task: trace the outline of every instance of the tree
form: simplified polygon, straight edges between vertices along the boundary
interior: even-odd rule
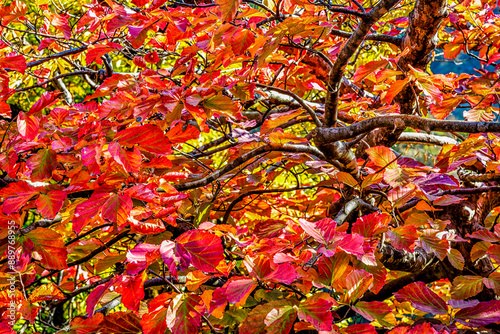
[[[499,17],[494,0],[363,0],[265,0],[166,1],[162,0],[23,1],[4,1],[0,13],[0,120],[1,278],[0,305],[2,333],[199,333],[459,333],[500,330],[500,257],[500,130],[499,113],[500,65]],[[476,73],[432,74],[430,64],[441,55],[450,62],[462,53],[477,60]]]

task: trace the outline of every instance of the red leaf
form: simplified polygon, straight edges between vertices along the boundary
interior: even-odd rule
[[[8,56],[0,59],[0,67],[9,69],[14,70],[23,74],[24,74],[27,67],[25,57],[21,55],[16,55],[14,56]]]
[[[119,311],[107,315],[102,323],[99,327],[99,331],[106,333],[141,333],[142,329],[139,317],[132,313]]]
[[[7,25],[12,21],[25,15],[27,14],[28,8],[22,1],[18,1],[16,0],[11,3],[11,4],[0,9],[0,18],[2,18],[2,25]]]
[[[325,299],[316,297],[311,297],[303,301],[301,301],[297,309],[297,314],[299,319],[304,320],[310,323],[319,331],[330,331],[332,328],[333,318],[330,310],[334,304],[332,300]]]
[[[58,289],[54,283],[48,283],[38,287],[32,292],[31,293],[29,297],[29,301],[32,303],[36,303],[42,301],[46,301],[54,299],[64,299],[65,297],[63,293]]]
[[[496,272],[492,272],[488,277],[483,279],[483,282],[486,287],[493,290],[496,293],[494,294],[500,295],[500,273]]]
[[[265,321],[270,312],[274,310],[288,310],[288,308],[293,306],[286,300],[279,300],[277,301],[272,301],[266,304],[260,305],[257,306],[250,311],[241,325],[239,329],[239,334],[262,334],[267,333],[267,330]],[[287,327],[287,321],[292,317],[287,313],[288,317],[279,317],[279,311],[278,311],[278,315],[273,314],[268,318],[267,322],[276,328],[280,327],[286,329]],[[282,315],[288,312],[281,312]],[[283,333],[288,333],[289,331],[281,332]],[[293,313],[293,320],[295,316]]]
[[[377,332],[373,326],[369,324],[355,324],[349,326],[342,331],[342,333],[351,334],[376,334]]]
[[[346,280],[346,289],[347,287],[346,297],[349,301],[353,302],[357,300],[362,297],[365,292],[369,289],[373,282],[373,275],[363,270],[355,270],[347,275]]]
[[[316,242],[318,242],[322,244],[327,244],[329,240],[325,240],[324,236],[318,228],[317,228],[315,223],[309,222],[304,219],[300,218],[302,219],[299,219],[299,223],[302,228],[306,233],[308,235],[313,238]]]
[[[50,13],[49,17],[51,23],[55,28],[63,33],[65,39],[69,40],[71,37],[71,27],[69,26],[68,19],[66,16],[59,15],[54,13]]]
[[[132,173],[138,173],[140,170],[142,156],[138,149],[134,147],[133,151],[127,151],[122,148],[118,142],[112,141],[108,146],[108,150],[111,155],[117,163],[121,165],[127,172]]]
[[[365,78],[367,76],[380,68],[384,66],[388,63],[388,60],[382,60],[378,61],[372,61],[364,65],[359,66],[354,75],[352,79],[355,82],[359,82]]]
[[[36,189],[23,181],[19,182],[11,183],[7,187],[0,190],[0,197],[4,198],[2,205],[2,212],[5,214],[9,214],[21,211],[21,208],[33,197],[39,193]]]
[[[114,283],[114,279],[112,279],[106,283],[100,285],[91,291],[86,301],[86,311],[88,316],[93,316],[95,308],[104,294],[105,294],[110,286]]]
[[[476,306],[462,309],[455,314],[455,319],[462,324],[467,326],[476,327],[482,327],[492,323],[499,322],[500,320],[500,301],[493,300],[495,301],[481,302]]]
[[[43,217],[49,219],[53,219],[57,214],[62,207],[63,203],[67,196],[65,191],[54,190],[47,193],[42,192],[36,201],[36,205],[39,212]]]
[[[274,280],[282,283],[289,284],[296,280],[299,276],[297,272],[297,268],[296,268],[290,263],[282,263],[284,264],[279,264],[274,271],[264,277],[265,279]]]
[[[155,234],[160,233],[166,230],[164,224],[161,219],[149,219],[145,221],[140,221],[129,219],[129,223],[132,231],[136,232],[136,233],[148,235],[151,234]]]
[[[111,222],[115,223],[120,227],[126,224],[131,209],[133,205],[131,198],[127,195],[112,194],[106,201],[102,206],[102,217],[107,220]]]
[[[352,225],[352,232],[359,234],[367,238],[371,238],[378,234],[386,231],[387,229],[386,225],[390,222],[391,218],[387,213],[375,213],[377,212],[358,218],[356,222]]]
[[[395,229],[387,231],[387,236],[390,241],[395,248],[399,250],[403,250],[413,252],[415,245],[416,240],[417,241],[418,237],[417,233],[417,229],[415,225],[406,225],[404,226],[396,227]]]
[[[189,140],[198,138],[200,134],[199,130],[195,126],[191,125],[183,126],[182,123],[178,123],[168,131],[166,135],[172,144],[183,143]]]
[[[150,124],[136,127],[128,128],[119,132],[115,137],[114,140],[119,142],[122,146],[131,147],[137,144],[141,150],[157,154],[170,154],[172,151],[170,141],[161,129],[154,125]]]
[[[444,119],[453,111],[457,108],[463,100],[463,97],[459,96],[460,97],[455,97],[445,98],[441,103],[437,104],[433,104],[430,106],[431,114],[437,119]]]
[[[423,311],[438,315],[439,314],[448,314],[448,308],[446,304],[437,294],[432,291],[422,282],[416,282],[408,285],[394,294],[398,301],[410,301],[413,307]]]
[[[473,232],[470,236],[470,238],[473,238],[489,242],[495,243],[500,241],[500,237],[496,235],[496,234],[486,229],[484,229],[477,231]]]
[[[23,112],[19,112],[17,119],[17,124],[19,133],[24,140],[30,141],[34,140],[37,136],[39,131],[39,123],[38,118],[32,115],[27,114]]]
[[[464,276],[459,276],[454,279],[452,284],[451,293],[451,298],[458,300],[464,300],[474,296],[481,292],[483,289],[483,276],[466,275]]]
[[[295,310],[292,305],[284,305],[283,307],[273,308],[266,316],[264,320],[264,324],[266,325],[266,334],[278,334],[289,333],[296,319],[296,314]]]
[[[11,110],[10,105],[2,101],[0,101],[0,116],[6,118],[10,118],[12,117],[12,113]]]
[[[220,262],[224,259],[223,253],[223,249],[220,238],[208,232],[197,230],[192,230],[182,234],[176,241],[184,251],[188,253],[192,264],[198,269],[205,272],[210,272],[215,273],[219,271],[216,268]]]
[[[427,80],[417,80],[416,83],[417,87],[419,87],[424,93],[424,94],[428,96],[433,104],[439,104],[441,103],[443,99],[443,95],[439,88],[437,87],[431,82]]]
[[[135,275],[146,268],[160,257],[160,251],[159,253],[160,245],[147,244],[145,243],[136,245],[133,249],[127,252],[126,258],[129,263],[127,267],[127,274]]]
[[[201,319],[202,311],[204,314],[204,307],[201,299],[199,296],[192,294],[185,294],[183,293],[176,296],[172,301],[170,305],[169,311],[167,314],[167,327],[171,330],[172,334],[189,334],[197,332],[201,324]]]
[[[94,192],[90,198],[86,201],[78,205],[75,210],[75,215],[73,219],[73,229],[77,234],[81,232],[84,226],[85,222],[89,220],[100,212],[103,205],[110,196],[110,193]]]
[[[242,2],[241,0],[216,0],[216,2],[215,2],[219,7],[219,12],[218,16],[221,21],[232,21],[235,17],[238,9]]]
[[[352,309],[356,312],[361,315],[368,320],[372,321],[376,320],[380,322],[384,320],[381,320],[393,311],[387,304],[377,301],[368,302],[362,301],[358,301]]]
[[[152,63],[158,63],[159,61],[160,60],[156,51],[151,51],[153,52],[150,52],[144,56],[144,60],[147,62]]]
[[[67,251],[62,236],[58,233],[50,229],[38,227],[19,239],[25,238],[31,240],[33,249],[32,250],[32,257],[40,261],[49,269],[67,269],[66,259],[67,261]],[[19,243],[22,243],[21,239]]]
[[[122,276],[116,287],[116,291],[122,295],[121,301],[125,307],[133,311],[138,311],[139,309],[140,302],[145,296],[143,285],[147,277],[146,271],[143,271],[142,273],[135,276]]]
[[[141,320],[141,324],[144,332],[144,334],[164,334],[167,329],[166,317],[168,309],[169,304],[175,293],[163,293],[154,298],[148,305],[148,312],[144,314]]]
[[[48,180],[52,178],[52,172],[56,169],[57,165],[57,155],[54,150],[44,148],[39,150],[36,154],[27,160],[26,164],[31,170],[31,181],[44,181]]]
[[[116,48],[112,45],[108,45],[96,44],[94,45],[90,45],[88,49],[87,48],[86,59],[86,64],[89,65],[93,62],[96,61],[96,63],[101,64],[102,64],[101,56],[102,56],[112,51],[116,51]]]
[[[70,326],[71,332],[75,332],[76,334],[91,333],[97,332],[100,327],[100,325],[103,320],[104,316],[101,312],[91,317],[87,318],[81,317],[75,317],[71,322]]]
[[[28,113],[30,114],[34,114],[42,110],[51,106],[59,101],[58,97],[62,94],[61,93],[56,91],[51,93],[46,91],[42,95],[35,103],[30,109]]]
[[[242,300],[245,300],[254,289],[257,285],[256,281],[250,278],[236,277],[231,277],[225,285],[226,289],[225,294],[228,302],[232,304],[236,304]]]
[[[419,237],[419,242],[421,247],[426,251],[430,253],[433,253],[442,261],[446,256],[450,247],[448,240],[444,240],[440,239],[435,235],[429,234],[424,234]]]
[[[387,92],[385,96],[385,97],[387,104],[391,104],[394,98],[406,85],[409,81],[411,79],[407,77],[403,79],[395,81],[391,86]]]
[[[244,53],[255,41],[255,37],[252,31],[245,29],[241,29],[232,35],[231,40],[231,45],[233,52],[236,56],[244,54]]]

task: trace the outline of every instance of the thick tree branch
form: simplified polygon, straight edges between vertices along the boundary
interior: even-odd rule
[[[395,249],[392,245],[388,244],[384,244],[381,248],[382,258],[381,256],[380,260],[388,270],[395,270],[409,272],[413,273],[422,271],[428,265],[432,263],[435,258],[434,254],[427,253],[424,249],[416,247],[412,253],[400,250]]]
[[[398,143],[422,144],[425,145],[437,145],[442,146],[448,144],[457,145],[458,143],[456,140],[450,137],[421,133],[408,132],[404,132],[399,136]]]
[[[325,113],[324,122],[326,127],[334,126],[337,121],[339,91],[342,78],[346,66],[349,60],[354,54],[370,30],[373,24],[377,22],[389,9],[399,2],[399,0],[381,0],[360,23],[355,31],[350,37],[338,55],[333,67],[330,72],[327,90],[328,89],[325,107]]]
[[[368,132],[378,128],[392,128],[405,130],[406,127],[422,130],[428,132],[434,131],[447,132],[460,132],[473,133],[496,132],[500,132],[500,122],[478,122],[456,121],[429,119],[411,115],[392,115],[390,116],[381,116],[364,120],[346,127],[336,128],[318,128],[313,131],[313,137],[315,141],[321,144],[326,143],[353,138],[360,134]]]
[[[446,6],[447,2],[444,0],[417,0],[413,9],[409,16],[409,24],[402,42],[401,43],[401,49],[406,51],[402,55],[397,64],[399,70],[407,72],[411,67],[424,70],[431,59],[431,52],[436,46],[438,40],[437,33],[441,25],[443,18],[447,15]],[[366,139],[364,143],[359,143],[356,152],[358,157],[363,156],[366,148],[370,147],[383,145],[389,147],[393,145],[398,139],[404,129],[381,129],[372,132]],[[408,83],[399,94],[395,97],[395,101],[400,107],[401,114],[412,115],[416,113],[419,109],[419,105],[417,87],[412,83]]]
[[[500,181],[500,173],[487,173],[485,174],[471,174],[463,175],[459,174],[458,177],[459,175],[460,180],[470,182],[485,182]],[[456,189],[459,190],[461,189]]]
[[[338,226],[342,225],[344,223],[351,213],[358,209],[365,209],[370,212],[374,212],[379,211],[381,210],[376,207],[371,205],[359,198],[354,198],[345,204],[343,207],[338,213],[334,219],[334,220]]]

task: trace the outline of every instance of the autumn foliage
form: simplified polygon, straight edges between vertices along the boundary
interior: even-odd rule
[[[494,0],[313,0],[175,0],[5,0],[0,7],[0,333],[238,333],[242,334],[333,333],[462,333],[500,330],[500,126],[499,119],[500,63],[500,18]],[[429,69],[433,61],[451,61],[462,55],[475,60],[475,72],[435,74]]]

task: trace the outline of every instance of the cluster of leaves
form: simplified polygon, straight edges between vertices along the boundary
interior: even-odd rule
[[[437,31],[425,34],[427,12],[417,12],[440,1],[284,1],[222,0],[204,3],[158,0],[28,1],[6,1],[0,9],[0,169],[0,254],[0,332],[5,333],[227,333],[448,333],[496,327],[500,320],[500,273],[499,176],[500,136],[498,97],[500,70],[500,16],[494,13],[495,1],[475,0],[444,2],[441,7],[450,14],[437,19]],[[425,47],[438,38],[437,50],[450,60],[462,52],[482,61],[476,74],[431,74],[414,53],[421,47],[412,38],[411,32],[423,30]],[[431,167],[390,149],[397,140],[443,146]],[[464,122],[448,121],[458,107],[465,107]],[[437,130],[456,134],[456,138],[424,134]],[[334,151],[324,140],[330,132],[335,139]],[[16,300],[15,321],[11,323],[9,306]],[[413,108],[409,111],[404,96],[409,90]],[[368,123],[391,118],[391,126]],[[342,80],[331,83],[340,67]],[[359,33],[369,31],[354,48]],[[17,278],[15,291],[10,289],[13,275]],[[381,140],[375,133],[388,128]],[[14,247],[9,231],[16,230]],[[335,122],[328,124],[333,106]],[[418,132],[400,132],[408,127]]]

